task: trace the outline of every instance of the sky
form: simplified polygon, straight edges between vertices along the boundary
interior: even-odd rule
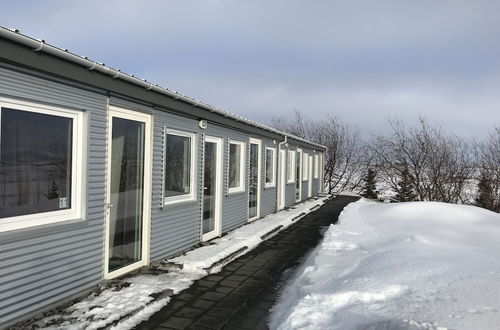
[[[500,0],[332,0],[328,1],[268,0],[181,0],[177,1],[163,0],[131,1],[127,0],[85,1],[47,0],[43,1],[0,1],[0,26],[19,29],[23,33],[129,73],[223,109],[268,124],[272,118],[290,118],[297,109],[307,117],[320,119],[328,115],[335,116],[348,125],[359,128],[365,136],[388,133],[387,118],[393,118],[415,124],[420,116],[458,135],[481,138],[500,124]]]

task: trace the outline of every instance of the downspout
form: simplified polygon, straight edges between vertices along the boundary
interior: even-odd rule
[[[280,156],[281,146],[287,143],[287,138],[289,137],[285,135],[285,137],[284,141],[280,142],[278,145],[278,153],[277,151],[278,159],[278,171],[279,173],[282,167],[282,164],[281,164],[284,159],[282,160]],[[282,183],[280,182],[278,186],[278,180],[276,180],[277,184],[277,197],[278,195],[277,202],[277,210],[281,209],[280,208],[280,201],[282,197],[281,194],[285,193],[283,192],[285,191],[281,191]],[[281,175],[279,175],[279,176],[281,180]],[[286,180],[286,176],[284,179]],[[285,170],[286,172],[286,167]],[[284,209],[284,204],[283,207]]]

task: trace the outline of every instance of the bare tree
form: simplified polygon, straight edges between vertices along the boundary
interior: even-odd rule
[[[466,188],[472,174],[472,156],[470,144],[454,135],[445,132],[442,128],[430,126],[424,119],[420,119],[419,125],[415,127],[406,127],[401,121],[388,120],[393,133],[387,136],[378,136],[370,147],[375,155],[379,171],[392,189],[396,191],[405,170],[409,172],[409,178],[415,190],[417,200],[439,201],[456,203],[457,202],[466,203]]]
[[[483,181],[483,185],[487,182],[490,196],[485,206],[489,209],[496,212],[500,212],[500,127],[494,128],[494,130],[484,142],[476,144],[476,151],[478,174],[478,182]]]
[[[271,125],[281,130],[326,146],[327,150],[324,157],[325,162],[324,173],[325,186],[329,193],[345,190],[355,191],[359,192],[362,188],[363,178],[370,162],[367,156],[366,148],[360,138],[359,130],[350,128],[335,117],[329,116],[325,119],[317,120],[307,119],[296,109],[294,118],[289,120],[284,120],[280,118],[272,118]]]
[[[279,129],[326,146],[328,149],[325,155],[324,173],[325,187],[329,193],[345,190],[361,192],[364,178],[369,167],[377,169],[378,183],[398,193],[402,181],[414,191],[411,195],[414,200],[429,201],[438,201],[454,203],[477,203],[478,197],[477,186],[481,178],[483,190],[486,183],[491,201],[487,202],[488,208],[500,213],[500,127],[495,128],[486,141],[474,144],[445,131],[441,127],[431,125],[422,117],[416,126],[407,126],[401,121],[388,119],[388,123],[392,131],[389,135],[377,135],[370,144],[365,144],[361,141],[359,131],[347,126],[333,116],[320,119],[308,119],[299,111],[295,111],[295,118],[287,120],[276,118],[272,119],[272,125]]]

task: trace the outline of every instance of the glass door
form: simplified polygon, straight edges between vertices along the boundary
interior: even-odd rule
[[[209,240],[220,235],[220,191],[222,179],[221,166],[221,151],[222,153],[221,143],[219,138],[206,137],[204,145],[204,173],[202,217],[202,240]]]
[[[249,175],[249,220],[254,220],[260,217],[260,176],[260,154],[261,152],[260,141],[255,139],[250,139],[250,153],[249,164],[250,168]]]
[[[301,170],[302,160],[302,151],[299,149],[297,149],[297,154],[295,182],[295,199],[297,203],[301,200],[302,178]]]
[[[308,198],[311,197],[312,197],[312,189],[313,171],[313,157],[314,156],[310,155],[307,157],[309,158],[308,173]]]
[[[149,121],[136,117],[132,114],[121,112],[110,111],[110,133],[108,165],[109,166],[107,216],[106,273],[108,277],[116,276],[141,266],[145,264],[145,222],[148,206],[145,193],[150,190],[146,173],[149,166],[148,156],[149,140]]]

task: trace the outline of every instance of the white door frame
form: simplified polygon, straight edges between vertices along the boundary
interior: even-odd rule
[[[323,160],[324,154],[320,152],[319,157],[319,193],[321,194],[325,193],[324,182],[324,165]]]
[[[302,149],[298,148],[297,149],[296,165],[299,164],[299,176],[298,180],[297,178],[295,179],[299,181],[298,182],[299,186],[299,195],[298,199],[297,196],[295,202],[300,202],[302,199],[302,183],[303,173],[302,175],[303,167],[303,153]],[[296,189],[297,182],[295,182],[295,194],[297,187]],[[295,170],[296,171],[296,167]],[[295,174],[296,177],[296,173]]]
[[[285,204],[286,178],[286,150],[280,148],[279,153],[279,178],[278,201],[278,206],[277,204],[278,211],[283,209],[285,208]]]
[[[312,190],[313,172],[313,155],[308,155],[309,160],[308,158],[309,163],[308,168],[308,198],[312,197]]]
[[[262,165],[262,142],[260,139],[250,138],[250,141],[249,139],[250,144],[257,144],[258,146],[258,152],[257,163],[258,161],[257,170],[258,175],[257,188],[257,209],[256,216],[252,218],[249,218],[248,221],[252,221],[260,218],[261,208],[261,201],[262,179],[262,171],[261,173]],[[250,157],[249,155],[248,160],[250,163]],[[250,152],[251,148],[249,148],[249,154],[250,156]]]
[[[150,254],[150,241],[149,243],[150,233],[151,191],[152,169],[152,137],[151,127],[152,115],[125,109],[113,106],[109,106],[108,111],[107,163],[106,211],[105,224],[104,271],[104,279],[111,279],[129,272],[141,267],[149,264]],[[144,149],[144,171],[143,204],[142,235],[141,260],[111,272],[109,272],[109,250],[110,214],[109,210],[111,193],[111,176],[110,174],[111,168],[112,128],[112,118],[115,117],[142,122],[145,124]]]
[[[222,217],[222,182],[224,181],[223,174],[223,151],[224,147],[222,138],[211,136],[205,136],[203,143],[207,142],[216,143],[216,175],[215,208],[214,217],[215,227],[213,231],[203,234],[203,222],[204,184],[204,180],[201,186],[202,192],[202,198],[201,227],[201,241],[207,241],[221,235],[222,227],[221,221]],[[203,163],[203,179],[204,177],[205,164]],[[205,146],[203,146],[203,151],[205,154]],[[206,156],[203,155],[203,162]]]

